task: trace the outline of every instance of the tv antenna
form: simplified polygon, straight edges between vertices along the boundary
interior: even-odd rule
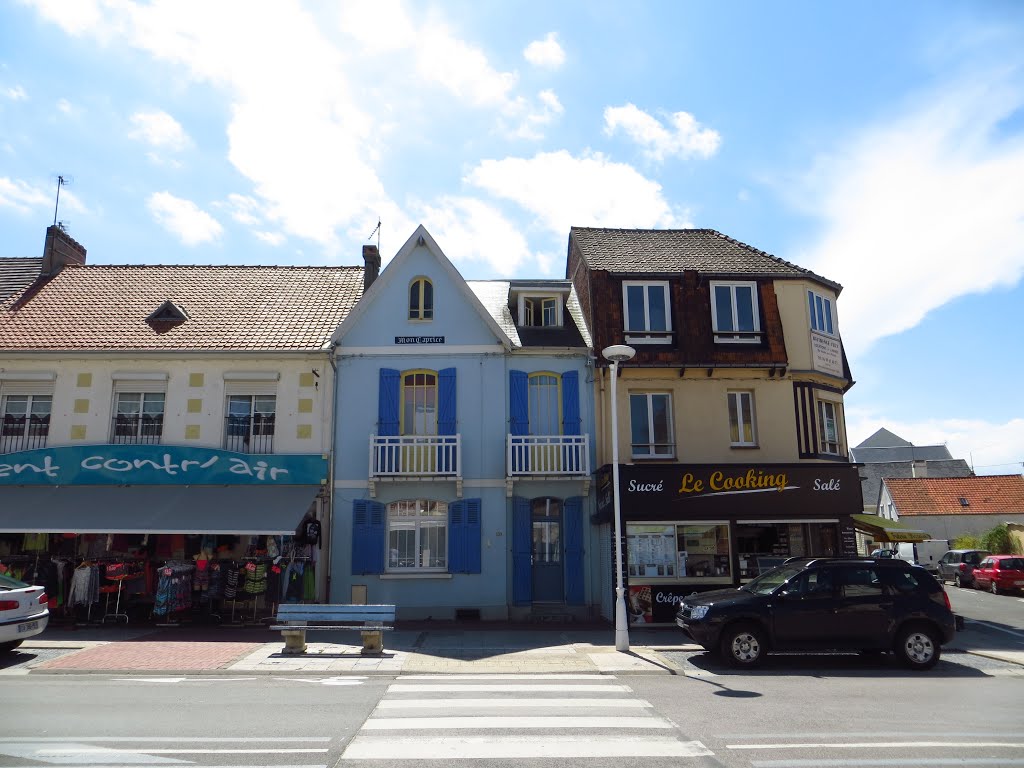
[[[58,174],[57,177],[57,187],[54,218],[53,226],[57,226],[57,217],[59,202],[59,196],[61,187],[66,185],[72,183],[73,179],[71,177]]]
[[[372,239],[374,234],[378,235],[377,236],[377,248],[379,253],[380,247],[380,237],[381,221],[378,217],[378,221],[376,226],[367,239],[369,240]]]

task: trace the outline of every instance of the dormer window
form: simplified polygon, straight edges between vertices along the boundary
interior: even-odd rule
[[[171,300],[166,300],[156,310],[147,317],[147,323],[179,323],[188,320],[188,316],[185,311]]]
[[[541,296],[519,295],[519,309],[520,327],[556,327],[562,325],[562,296]]]
[[[630,344],[665,344],[671,342],[672,336],[669,296],[669,284],[665,281],[623,281],[623,308],[626,342]]]
[[[738,343],[757,343],[761,338],[757,297],[757,286],[755,282],[716,282],[711,282],[712,322],[715,342]]]
[[[417,277],[410,283],[409,294],[409,310],[408,319],[414,321],[431,321],[433,317],[433,287],[431,281],[425,277]]]

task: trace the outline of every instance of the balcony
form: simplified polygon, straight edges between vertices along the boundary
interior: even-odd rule
[[[163,415],[133,415],[119,414],[112,421],[111,444],[160,444],[162,435]]]
[[[29,417],[6,414],[0,427],[0,454],[38,449],[46,447],[50,419],[49,415],[44,417],[34,416]]]
[[[507,435],[507,490],[511,494],[511,482],[516,479],[542,477],[546,479],[583,479],[588,485],[591,473],[590,462],[589,435],[551,435],[547,436],[525,435]]]
[[[275,426],[275,414],[257,414],[253,416],[229,416],[225,418],[225,435],[224,446],[225,450],[251,454],[273,454],[273,442]]]
[[[454,480],[457,485],[457,495],[461,498],[462,490],[461,457],[461,434],[451,435],[409,436],[389,436],[371,435],[369,447],[369,476],[371,497],[375,496],[375,481],[424,480]]]

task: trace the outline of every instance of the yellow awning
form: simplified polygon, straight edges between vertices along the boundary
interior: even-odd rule
[[[922,530],[913,528],[904,524],[869,514],[853,514],[851,517],[856,528],[871,535],[876,541],[885,542],[920,542],[930,538],[929,534]]]

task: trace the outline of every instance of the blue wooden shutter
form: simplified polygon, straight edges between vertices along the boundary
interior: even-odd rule
[[[481,498],[461,500],[449,505],[448,536],[448,570],[452,573],[481,573],[481,528],[482,506]]]
[[[529,435],[528,379],[527,375],[524,371],[510,370],[509,374],[510,378],[510,435]]]
[[[400,371],[381,367],[379,381],[378,416],[378,435],[387,436],[395,436],[399,434],[399,407]]]
[[[439,385],[438,435],[456,435],[456,368],[448,368],[438,371]]]
[[[386,519],[385,508],[383,504],[370,500],[357,499],[353,501],[352,557],[352,575],[383,573],[385,569],[386,529]]]
[[[582,497],[571,497],[564,502],[565,554],[565,595],[567,604],[580,605],[584,604],[585,595],[584,580],[584,533]]]
[[[580,407],[579,377],[577,371],[569,371],[562,374],[561,378],[562,388],[562,410],[563,416],[562,435],[580,435],[581,424]]]
[[[518,605],[527,605],[532,601],[531,524],[531,514],[529,501],[521,497],[513,497],[513,528],[512,532],[513,566],[513,604]]]

